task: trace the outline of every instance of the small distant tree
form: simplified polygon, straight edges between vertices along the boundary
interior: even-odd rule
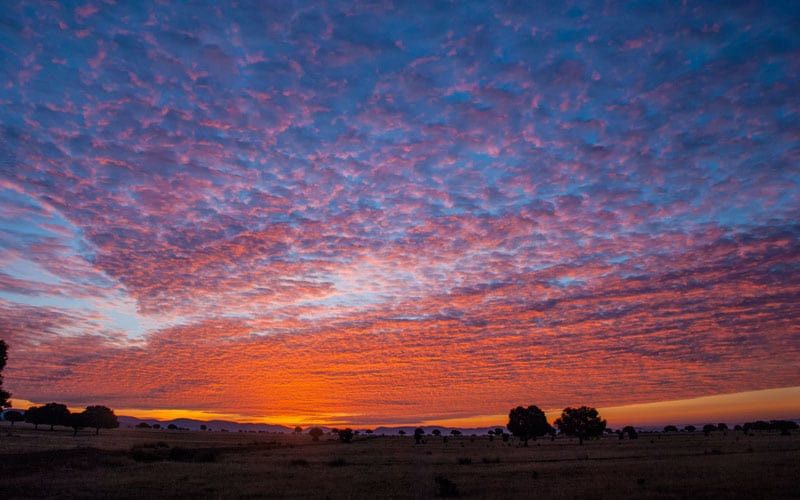
[[[11,403],[9,400],[11,394],[3,389],[2,386],[3,379],[2,378],[2,372],[7,362],[7,344],[2,340],[0,340],[0,409],[10,407]]]
[[[420,427],[419,427],[415,429],[414,434],[415,443],[417,444],[421,444],[423,439],[424,434],[424,430]]]
[[[6,412],[3,416],[3,418],[11,423],[12,429],[15,423],[15,422],[19,422],[24,420],[23,414],[17,411],[11,410]]]
[[[625,426],[621,431],[620,435],[620,439],[624,439],[622,438],[627,434],[630,440],[631,439],[636,439],[638,438],[638,434],[636,430],[633,426]]]
[[[694,432],[696,431],[696,427],[692,425],[688,425],[684,427],[684,431],[689,432]]]
[[[96,428],[96,435],[99,435],[99,431],[101,428],[106,429],[111,429],[119,427],[119,423],[117,417],[112,410],[105,406],[99,405],[87,407],[83,412],[84,423],[87,427]]]
[[[406,432],[406,431],[402,429],[398,431],[398,434],[401,436],[405,436]]]
[[[146,422],[140,422],[134,427],[139,428],[148,429],[152,428],[152,426]]]
[[[54,403],[49,403],[41,407],[42,423],[46,425],[50,425],[50,430],[52,431],[56,425],[63,426],[70,426],[70,413],[66,405],[52,402]]]
[[[152,425],[152,428],[155,429],[161,429],[161,425],[158,423],[156,423]]]
[[[703,431],[704,435],[708,436],[713,432],[717,430],[717,427],[713,424],[705,424],[703,427]]]
[[[432,432],[433,435],[437,436],[437,437],[441,435],[441,430],[437,429],[433,429]]]
[[[734,427],[734,431],[743,431],[743,429],[742,425],[738,424],[737,423]]]
[[[374,431],[371,429],[366,429],[364,432],[369,435],[373,434]]]
[[[303,430],[302,427],[298,426],[296,426],[294,430],[294,433],[299,435],[300,434],[301,434]]]
[[[167,425],[167,429],[170,430],[178,430],[178,426],[176,424],[172,423],[171,423]]]
[[[668,432],[678,432],[678,428],[674,425],[668,425],[664,427],[663,432],[667,433]]]
[[[722,431],[728,431],[729,429],[726,423],[718,423],[717,426],[717,430]]]
[[[499,428],[495,428],[494,431],[495,436],[500,436],[506,431],[502,428],[498,427]]]
[[[323,430],[318,427],[314,427],[308,430],[309,435],[311,435],[313,441],[319,441],[319,439],[323,434]]]
[[[524,441],[524,445],[528,447],[528,440],[546,435],[550,432],[551,427],[547,420],[545,414],[536,406],[532,405],[526,408],[519,406],[509,411],[509,421],[507,425],[508,430],[515,436]]]
[[[354,434],[353,430],[349,428],[344,428],[346,429],[341,430],[338,432],[339,440],[344,443],[349,443],[351,442],[354,435]]]
[[[203,424],[200,425],[200,430],[203,431],[207,431],[207,425]]]
[[[455,436],[459,436],[462,434],[461,431],[457,430],[458,429],[454,429],[450,432],[452,436],[457,437]]]
[[[579,408],[574,408],[568,407],[563,410],[561,416],[554,422],[561,433],[570,436],[576,436],[579,440],[579,445],[583,444],[584,439],[589,439],[601,436],[606,426],[606,421],[600,418],[596,409],[589,407],[583,406]]]

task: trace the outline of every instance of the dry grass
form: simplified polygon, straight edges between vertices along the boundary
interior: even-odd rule
[[[450,438],[447,443],[430,436],[425,444],[415,445],[412,437],[357,437],[351,445],[332,441],[312,442],[310,436],[122,429],[73,437],[71,431],[35,431],[19,428],[7,437],[7,427],[0,427],[0,489],[4,498],[27,497],[280,497],[303,498],[425,498],[456,495],[469,498],[524,497],[656,498],[717,497],[762,498],[799,498],[800,435],[784,436],[766,433],[749,436],[730,431],[706,437],[701,434],[641,435],[639,440],[619,441],[616,436],[578,446],[576,441],[562,439],[531,442],[528,448],[483,438]]]

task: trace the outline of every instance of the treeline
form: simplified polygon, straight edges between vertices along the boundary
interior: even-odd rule
[[[24,421],[33,425],[37,431],[40,425],[49,425],[51,431],[56,426],[60,426],[72,428],[75,434],[83,428],[94,428],[97,435],[101,429],[119,428],[119,423],[114,411],[105,406],[99,405],[89,406],[81,412],[71,413],[66,405],[54,402],[41,406],[33,406],[23,413],[12,410],[5,412],[3,418],[11,422],[13,427],[15,422]]]

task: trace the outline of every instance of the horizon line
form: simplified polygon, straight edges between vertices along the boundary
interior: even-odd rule
[[[712,422],[741,423],[747,421],[769,419],[795,419],[800,417],[800,386],[793,386],[665,401],[597,407],[599,414],[612,426],[635,425],[652,427],[661,425],[694,424],[701,422]],[[370,421],[355,419],[345,420],[349,415],[335,413],[311,415],[281,415],[257,416],[235,413],[180,409],[114,408],[118,416],[165,421],[180,419],[203,421],[223,420],[243,425],[258,424],[281,426],[292,428],[297,426],[352,427],[364,428],[430,426],[465,428],[506,426],[508,414],[493,414],[446,418],[422,418],[413,422]],[[543,410],[550,422],[556,419],[562,410],[552,409]],[[18,398],[12,399],[29,407],[41,404]],[[71,411],[81,405],[68,405]],[[536,403],[521,403],[521,407]],[[577,404],[568,406],[583,406]]]

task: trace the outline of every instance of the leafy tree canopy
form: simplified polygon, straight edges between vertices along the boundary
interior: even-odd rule
[[[561,433],[570,436],[574,436],[579,438],[579,444],[583,444],[584,439],[589,439],[601,436],[606,427],[606,421],[600,418],[596,409],[591,407],[582,406],[579,408],[568,407],[563,410],[561,416],[554,422]]]
[[[508,430],[515,436],[523,440],[526,447],[528,444],[528,440],[548,434],[552,429],[546,418],[545,414],[536,406],[532,405],[526,408],[519,406],[509,411],[509,421],[507,425]]]

